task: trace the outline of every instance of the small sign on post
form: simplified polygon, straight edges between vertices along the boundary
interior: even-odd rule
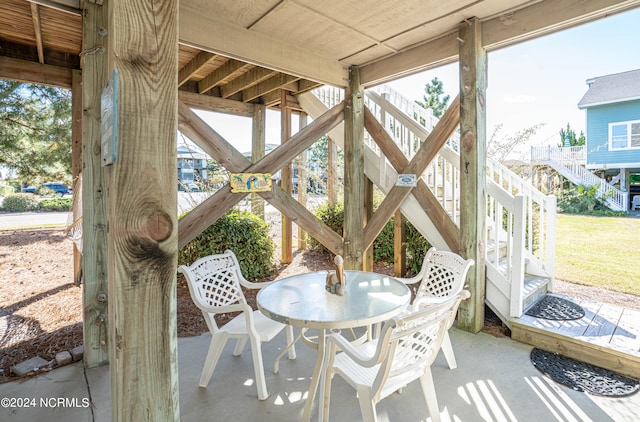
[[[232,173],[230,176],[230,180],[231,192],[235,193],[264,192],[271,191],[272,187],[271,173]]]
[[[408,187],[416,187],[417,185],[417,178],[416,174],[398,174],[397,179],[395,186]]]
[[[105,86],[101,95],[101,165],[105,166],[113,164],[116,160],[117,133],[118,129],[117,124],[118,81],[118,73],[116,68]]]

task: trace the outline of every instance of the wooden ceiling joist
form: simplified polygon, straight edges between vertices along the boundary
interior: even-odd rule
[[[276,74],[277,72],[273,70],[257,67],[250,70],[245,74],[233,80],[226,84],[221,86],[221,95],[223,98],[227,98],[241,91],[249,88],[268,79]]]
[[[201,94],[208,91],[214,87],[223,83],[227,79],[237,72],[251,65],[240,61],[230,59],[212,73],[208,75],[198,83],[198,89]]]
[[[247,102],[275,91],[292,82],[296,81],[300,78],[290,75],[280,73],[260,83],[242,91],[242,101]]]
[[[14,80],[22,82],[35,83],[71,89],[72,85],[72,70],[70,69],[46,64],[41,64],[23,60],[0,56],[0,78]]]
[[[34,29],[39,63],[44,64],[44,54],[43,47],[41,26],[40,19],[39,7],[36,3],[31,3],[31,11]]]
[[[218,57],[214,54],[209,52],[202,51],[181,69],[179,70],[178,79],[178,86],[180,87],[212,60]]]

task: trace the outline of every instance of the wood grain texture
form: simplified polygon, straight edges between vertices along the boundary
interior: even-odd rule
[[[344,234],[345,245],[344,250],[345,269],[352,270],[363,270],[363,255],[366,248],[363,229],[364,223],[364,142],[364,91],[360,83],[359,68],[352,65],[350,69],[349,85],[345,97],[345,119],[344,154]]]
[[[479,19],[473,18],[461,24],[459,31],[460,47],[460,91],[461,101],[460,124],[460,227],[460,241],[461,255],[468,259],[473,259],[475,263],[470,269],[467,277],[471,299],[461,303],[459,310],[458,327],[475,333],[482,329],[484,321],[485,281],[485,252],[486,246],[484,242],[486,225],[486,51],[482,48],[481,25]]]
[[[95,323],[108,315],[108,277],[109,271],[107,259],[108,251],[107,229],[108,225],[107,204],[107,175],[101,164],[100,95],[108,77],[107,58],[104,54],[85,55],[82,76],[82,191],[84,288],[83,293],[83,333],[85,366],[90,368],[99,366],[109,362],[107,325]],[[109,42],[98,34],[98,27],[108,27],[108,5],[98,6],[87,1],[84,10],[85,18],[83,22],[84,27],[83,48],[89,50]]]
[[[176,273],[178,248],[177,213],[177,163],[176,142],[177,120],[178,6],[176,2],[137,1],[111,0],[109,30],[110,40],[109,59],[119,74],[119,98],[115,108],[118,116],[116,161],[109,169],[109,192],[108,203],[109,225],[109,313],[111,393],[111,416],[113,421],[179,420],[176,311]]]

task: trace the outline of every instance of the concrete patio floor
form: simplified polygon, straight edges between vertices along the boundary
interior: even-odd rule
[[[449,370],[441,353],[432,367],[442,421],[595,421],[637,421],[640,417],[640,393],[622,398],[602,398],[577,392],[555,383],[535,369],[528,358],[532,347],[504,338],[496,338],[483,333],[474,335],[454,328],[450,333],[458,363],[458,369]],[[301,419],[316,353],[302,344],[298,344],[298,360],[282,360],[277,376],[272,373],[273,359],[284,344],[284,334],[263,346],[269,399],[259,402],[253,379],[253,370],[248,346],[241,357],[233,358],[230,344],[226,348],[207,389],[198,388],[198,381],[210,339],[207,333],[199,337],[179,339],[179,385],[181,421],[296,421]],[[84,370],[81,364],[72,364],[33,378],[0,385],[0,421],[110,421],[109,367]],[[414,382],[400,394],[394,394],[377,405],[379,421],[431,421],[418,384]],[[330,421],[359,421],[361,416],[354,390],[338,377],[333,380]],[[14,401],[28,399],[30,407],[6,407],[6,398]],[[312,419],[317,418],[317,407],[313,407]]]

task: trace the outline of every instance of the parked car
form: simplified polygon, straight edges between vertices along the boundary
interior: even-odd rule
[[[58,182],[48,182],[41,185],[40,188],[46,188],[52,190],[60,196],[62,196],[73,193],[71,187]],[[34,186],[29,186],[21,190],[25,193],[31,193],[35,194],[38,189]]]
[[[178,185],[178,191],[196,192],[200,192],[200,189],[198,185],[192,182],[179,182]]]

